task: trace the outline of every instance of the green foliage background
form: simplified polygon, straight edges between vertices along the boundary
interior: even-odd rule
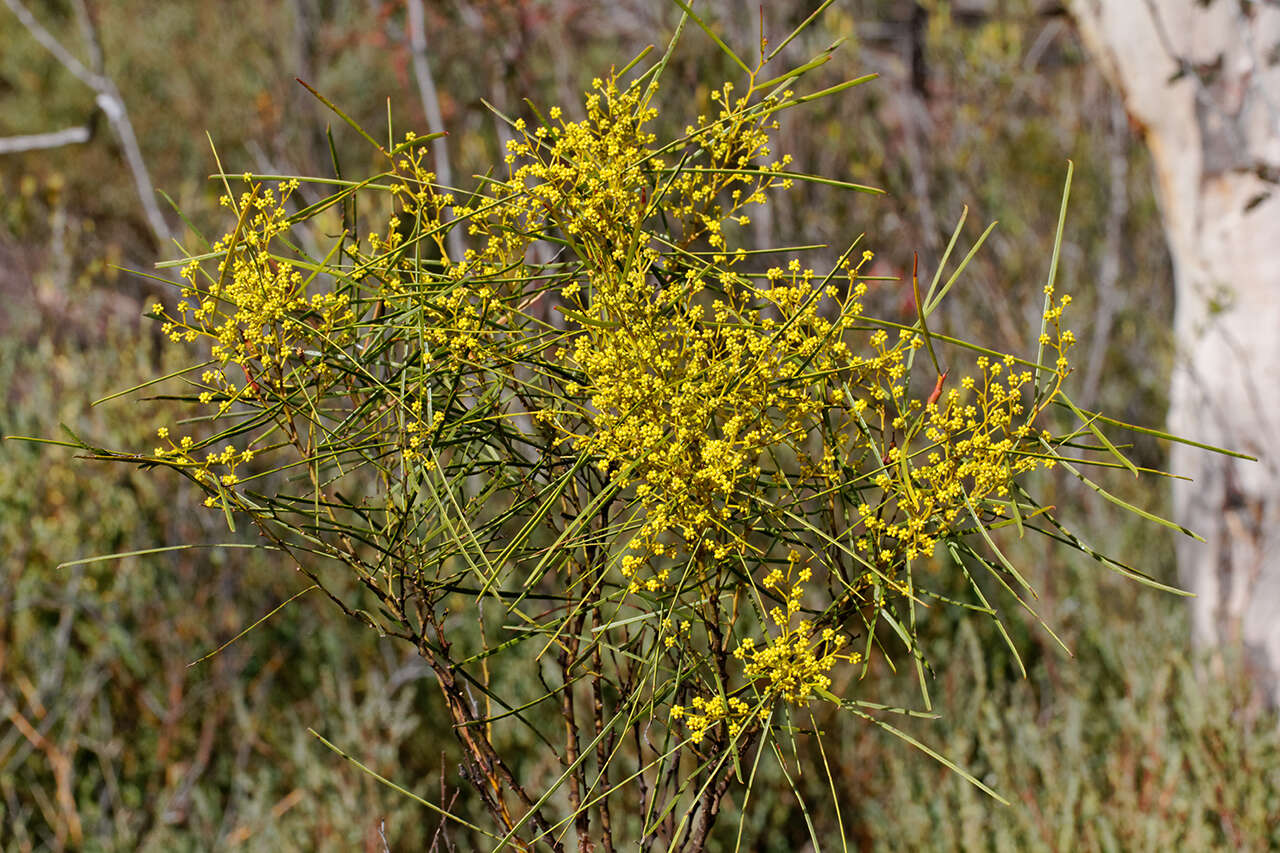
[[[384,849],[425,849],[437,840],[435,818],[344,762],[305,732],[309,725],[398,783],[469,812],[468,792],[422,665],[317,598],[302,596],[217,656],[188,667],[306,585],[286,569],[233,548],[161,553],[57,568],[66,560],[192,541],[232,541],[173,479],[84,464],[55,449],[8,441],[0,447],[0,849],[91,849]],[[882,186],[890,199],[836,197],[808,185],[782,197],[759,227],[778,242],[835,242],[853,228],[868,231],[885,274],[906,273],[915,250],[927,269],[966,203],[971,241],[992,218],[1002,221],[945,319],[946,325],[1024,349],[1036,325],[1065,158],[1077,163],[1060,284],[1076,296],[1085,366],[1071,381],[1092,383],[1093,403],[1126,420],[1159,424],[1171,350],[1169,269],[1144,152],[1066,22],[1027,0],[988,3],[985,15],[895,0],[836,2],[796,53],[810,55],[843,36],[829,82],[870,70],[884,78],[784,125],[779,147],[796,155],[796,169]],[[863,849],[1267,849],[1280,843],[1280,736],[1238,683],[1196,680],[1180,601],[1029,547],[1012,555],[1041,592],[1041,613],[1077,654],[1068,659],[1047,636],[1015,621],[1009,627],[1030,669],[1024,682],[991,625],[939,617],[926,623],[941,721],[915,721],[910,729],[1015,802],[1002,808],[932,761],[882,734],[854,724],[830,737],[852,843]],[[291,79],[299,75],[366,124],[377,126],[389,96],[401,121],[422,117],[409,63],[402,3],[311,0],[273,4],[120,1],[97,8],[103,51],[132,115],[154,181],[203,227],[216,216],[206,127],[228,168],[327,173],[321,109]],[[167,357],[139,315],[152,293],[146,281],[109,266],[145,269],[172,251],[152,244],[117,146],[103,121],[88,145],[0,158],[0,435],[56,436],[59,423],[113,445],[135,445],[168,420],[164,401],[90,408],[88,402],[140,381]],[[540,103],[578,104],[590,77],[668,35],[679,9],[660,3],[482,0],[428,5],[431,63],[442,98],[455,174],[472,175],[499,152],[495,124],[480,98],[518,115],[523,94]],[[0,10],[0,137],[83,124],[93,97]],[[1137,526],[1062,480],[1053,496],[1072,527],[1103,531],[1101,545],[1172,581],[1172,540],[1163,529]],[[728,68],[710,44],[688,38],[669,75],[696,110]],[[802,813],[782,795],[747,819],[763,850],[797,850],[808,841]],[[753,44],[760,23],[726,2],[702,11],[731,44]],[[45,2],[36,11],[58,38],[80,51],[71,2]],[[888,312],[912,313],[901,286],[887,284],[871,295]],[[798,23],[802,11],[765,9],[766,28],[777,36]],[[335,127],[337,149],[358,172],[367,149]],[[909,700],[914,677],[880,673],[885,688]],[[1137,447],[1139,464],[1159,465],[1165,450],[1153,442]],[[1140,496],[1158,512],[1164,495]],[[1125,495],[1119,475],[1104,484]]]

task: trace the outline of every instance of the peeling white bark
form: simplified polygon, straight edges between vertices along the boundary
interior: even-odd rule
[[[1170,396],[1169,428],[1173,433],[1258,456],[1257,463],[1213,455],[1179,445],[1172,451],[1172,469],[1195,480],[1174,486],[1177,519],[1206,537],[1208,544],[1181,542],[1178,557],[1182,583],[1198,596],[1192,603],[1194,637],[1201,648],[1242,652],[1254,678],[1274,703],[1280,704],[1280,387],[1280,97],[1280,4],[1266,0],[1072,0],[1069,4],[1091,52],[1123,96],[1128,112],[1143,130],[1154,161],[1165,228],[1174,263],[1176,301],[1175,332],[1179,347]]]

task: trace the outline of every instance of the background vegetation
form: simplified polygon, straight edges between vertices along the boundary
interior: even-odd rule
[[[438,832],[435,818],[344,762],[305,732],[309,725],[398,783],[464,809],[469,793],[422,664],[316,598],[302,596],[217,656],[188,667],[307,584],[268,560],[229,548],[154,554],[57,568],[78,558],[192,541],[229,541],[177,481],[87,465],[53,449],[6,441],[0,448],[0,839],[3,849],[415,849],[468,841]],[[798,187],[752,226],[774,242],[824,242],[865,229],[885,275],[905,272],[916,250],[928,269],[966,204],[970,241],[994,218],[1001,222],[945,318],[946,325],[1023,350],[1035,328],[1066,157],[1077,163],[1060,287],[1076,295],[1084,366],[1072,379],[1078,397],[1131,421],[1160,424],[1169,360],[1169,272],[1144,155],[1114,97],[1087,65],[1068,21],[1030,0],[979,3],[854,0],[834,3],[800,54],[844,38],[830,81],[873,70],[884,77],[783,126],[781,142],[799,169],[885,187],[888,199],[854,198]],[[887,735],[853,724],[831,736],[852,840],[863,849],[1266,849],[1280,845],[1280,737],[1241,683],[1196,680],[1180,601],[1029,547],[1017,556],[1041,595],[1041,612],[1077,654],[1068,659],[1044,633],[1011,625],[1030,672],[1024,681],[997,634],[983,621],[927,620],[941,721],[917,721],[910,729],[1015,801],[1006,809]],[[400,2],[342,0],[153,4],[124,0],[96,10],[102,53],[128,107],[152,178],[200,226],[216,216],[206,127],[229,170],[329,173],[322,109],[292,81],[299,75],[366,124],[378,125],[389,96],[399,117],[425,129]],[[87,405],[150,374],[170,356],[139,315],[155,294],[145,278],[116,271],[174,255],[151,234],[114,138],[101,120],[88,144],[0,158],[0,435],[56,435],[60,423],[110,444],[135,445],[167,419],[165,402]],[[517,116],[524,96],[574,109],[591,76],[667,36],[679,9],[647,2],[464,0],[428,4],[429,51],[456,175],[469,176],[497,154],[501,134],[482,98]],[[47,55],[6,9],[0,9],[0,137],[84,124],[94,96]],[[1072,526],[1104,531],[1102,544],[1160,579],[1173,581],[1172,543],[1165,529],[1136,525],[1062,481],[1053,496]],[[668,77],[694,108],[709,103],[704,84],[730,71],[710,44],[688,38]],[[765,849],[796,850],[809,838],[800,811],[783,795],[750,818]],[[73,1],[30,4],[56,37],[83,56]],[[726,2],[707,15],[731,43],[752,44],[760,21]],[[913,314],[907,289],[887,282],[871,295],[885,311]],[[766,30],[781,35],[803,14],[765,8]],[[367,156],[363,142],[333,129],[343,163]],[[1159,466],[1166,449],[1151,441],[1136,447],[1140,464]],[[885,691],[912,691],[914,678],[881,673]],[[1164,495],[1140,496],[1158,512]]]

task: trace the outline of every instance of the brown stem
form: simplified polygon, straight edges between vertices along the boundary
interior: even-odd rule
[[[589,850],[590,814],[588,809],[582,807],[583,766],[579,761],[579,742],[573,693],[571,669],[576,662],[579,648],[579,638],[584,620],[581,611],[575,619],[558,657],[563,683],[561,711],[565,727],[566,766],[569,771],[569,788],[570,808],[573,815],[578,837],[578,849],[583,853]]]
[[[593,672],[592,676],[593,710],[596,738],[596,755],[601,793],[599,800],[599,810],[603,845],[608,853],[615,853],[612,835],[611,817],[608,805],[608,798],[611,788],[608,772],[609,756],[613,741],[613,733],[607,738],[603,737],[604,723],[604,707],[602,687],[603,678],[600,644],[596,643],[592,652]],[[599,611],[593,608],[593,627],[597,627]]]
[[[689,844],[685,849],[689,851],[705,851],[709,833],[717,817],[724,794],[731,780],[729,773],[725,772],[722,778],[713,785],[708,785],[702,796],[700,805],[701,809],[696,829],[690,839]]]
[[[547,843],[555,853],[564,853],[563,845],[552,837],[543,833],[550,824],[494,748],[467,699],[462,685],[456,677],[441,623],[432,617],[427,616],[437,635],[438,648],[425,636],[419,636],[417,646],[420,654],[434,672],[454,724],[454,734],[470,756],[470,770],[477,788],[487,785],[482,795],[489,810],[511,836],[512,843],[520,850],[531,850],[533,846],[516,832],[527,821],[530,829]],[[519,823],[512,817],[503,797],[504,790],[510,790],[524,811]]]

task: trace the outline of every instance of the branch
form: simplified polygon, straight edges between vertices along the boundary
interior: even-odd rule
[[[30,11],[18,0],[2,0],[37,42],[53,55],[61,65],[83,83],[96,91],[100,90],[103,80],[100,75],[90,71],[48,31]]]
[[[0,155],[55,148],[67,145],[86,143],[92,135],[88,126],[69,128],[54,132],[6,137],[0,137]]]
[[[95,16],[87,0],[75,0],[75,9],[77,21],[81,31],[81,35],[89,52],[90,64],[96,74],[102,75],[105,64],[104,56],[98,36]]]
[[[104,78],[107,90],[99,92],[97,102],[106,114],[121,144],[149,225],[158,242],[164,244],[172,240],[172,234],[155,199],[156,193],[122,99],[113,82]]]
[[[409,37],[414,71],[421,94],[429,132],[433,134],[445,133],[436,87],[428,63],[424,8],[421,0],[407,0]],[[454,187],[446,139],[444,135],[431,142],[438,183],[451,191]],[[448,232],[448,252],[455,263],[463,259],[462,224],[457,224]]]
[[[79,20],[94,59],[100,66],[91,71],[62,45],[19,0],[3,0],[4,4],[9,8],[36,41],[52,54],[65,69],[95,92],[97,105],[105,114],[122,147],[151,232],[159,244],[163,245],[172,239],[172,233],[156,202],[156,193],[148,172],[123,100],[113,81],[102,72],[100,48],[88,9],[82,1],[77,7]]]

